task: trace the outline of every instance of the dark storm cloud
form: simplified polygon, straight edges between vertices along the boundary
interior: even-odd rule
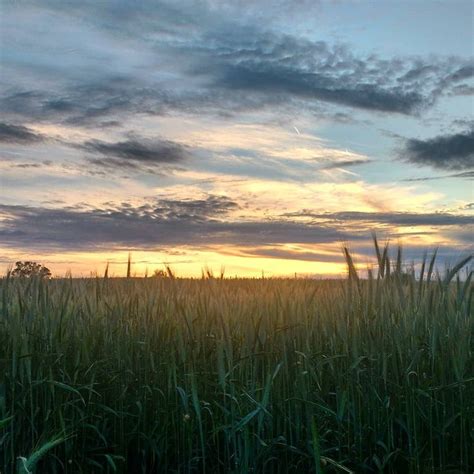
[[[42,141],[46,138],[43,135],[39,134],[24,126],[11,124],[7,123],[0,123],[0,142],[6,143],[17,144],[28,144],[37,143]]]
[[[401,153],[402,159],[414,164],[431,166],[438,169],[451,170],[468,170],[474,167],[474,128],[466,132],[449,135],[442,135],[429,139],[424,140],[418,139],[408,139]]]
[[[175,164],[184,160],[188,157],[189,153],[187,147],[178,143],[167,140],[147,140],[135,138],[111,143],[98,140],[91,140],[77,146],[91,154],[101,155],[97,158],[90,160],[95,164],[105,166],[127,166],[136,167],[140,164],[154,165],[159,164]]]

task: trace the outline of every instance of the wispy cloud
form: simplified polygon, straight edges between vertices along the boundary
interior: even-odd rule
[[[396,212],[360,212],[356,211],[327,213],[317,213],[309,211],[301,211],[287,214],[288,217],[302,217],[323,220],[331,220],[348,223],[353,222],[361,222],[387,224],[401,226],[447,226],[474,225],[474,216],[468,215],[462,215],[443,212],[424,213]]]
[[[329,162],[328,163],[323,165],[321,169],[328,169],[341,168],[355,166],[359,165],[368,164],[372,162],[372,160],[368,159],[359,158],[359,159],[355,158],[357,159],[348,159],[344,160],[344,159],[338,161],[328,160]]]
[[[36,133],[29,128],[21,125],[16,125],[8,123],[0,123],[0,142],[6,143],[17,144],[34,144],[45,140],[45,137],[41,134]]]
[[[463,172],[455,173],[439,176],[434,176],[415,178],[408,178],[403,180],[403,181],[410,182],[417,182],[437,180],[444,179],[452,178],[473,179],[474,177],[474,171],[467,171]]]
[[[135,167],[139,164],[153,165],[164,164],[175,164],[185,160],[189,155],[188,147],[178,143],[168,140],[150,140],[134,138],[123,141],[115,142],[106,142],[99,140],[91,140],[76,146],[79,148],[91,154],[100,156],[101,157],[90,159],[94,164],[107,167]]]

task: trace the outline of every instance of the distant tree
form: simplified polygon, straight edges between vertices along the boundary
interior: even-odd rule
[[[153,274],[154,277],[157,278],[173,279],[176,278],[175,274],[172,269],[169,265],[165,265],[165,270],[161,269],[156,269]]]
[[[37,277],[46,279],[51,277],[51,271],[46,267],[36,262],[28,261],[23,262],[19,261],[15,263],[15,267],[11,273],[12,277],[26,278]]]
[[[164,270],[160,269],[156,269],[154,272],[153,276],[156,278],[167,278],[168,276],[166,272]]]

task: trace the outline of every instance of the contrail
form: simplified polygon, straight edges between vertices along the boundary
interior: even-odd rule
[[[341,172],[349,174],[355,176],[360,176],[359,174],[352,172],[342,168],[334,168],[337,170]]]
[[[295,125],[294,128],[297,134],[300,135],[300,133],[297,127]]]

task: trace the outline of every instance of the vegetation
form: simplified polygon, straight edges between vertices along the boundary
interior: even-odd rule
[[[14,268],[10,274],[11,277],[26,278],[30,278],[34,277],[39,278],[51,278],[51,271],[46,267],[40,264],[35,262],[29,261],[21,262],[23,261],[17,261]]]
[[[458,277],[468,258],[442,276],[435,275],[435,258],[423,262],[415,279],[402,272],[401,251],[394,262],[389,261],[387,249],[376,248],[379,266],[365,280],[359,278],[350,253],[346,251],[349,278],[344,281],[285,280],[267,279],[254,280],[213,278],[209,272],[202,280],[172,278],[124,279],[14,279],[7,277],[0,282],[0,472],[5,473],[79,473],[112,472],[148,473],[227,472],[232,473],[373,472],[400,473],[469,472],[474,465],[474,382],[472,294],[471,273]]]

